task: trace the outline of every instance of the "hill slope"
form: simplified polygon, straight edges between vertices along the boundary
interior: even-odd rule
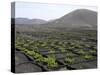
[[[25,25],[34,24],[43,24],[47,22],[47,21],[40,19],[34,19],[22,18],[16,18],[15,20],[15,24],[21,24]]]
[[[80,9],[73,11],[70,13],[58,19],[51,22],[49,22],[46,24],[45,25],[53,26],[56,27],[60,26],[61,27],[73,27],[71,28],[76,27],[83,27],[94,28],[95,27],[96,29],[97,25],[97,12],[91,11],[92,10],[83,9]]]

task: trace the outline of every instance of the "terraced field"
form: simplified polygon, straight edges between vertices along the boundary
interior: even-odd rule
[[[97,66],[97,35],[95,30],[90,30],[80,31],[74,30],[76,31],[58,31],[54,32],[52,31],[44,32],[40,31],[32,32],[16,32],[16,38],[15,43],[16,51],[20,52],[26,56],[28,60],[31,64],[35,64],[35,69],[37,65],[38,68],[39,66],[39,70],[37,71],[50,71],[67,70],[72,70],[83,69],[96,68]],[[16,55],[16,60],[18,60],[18,58]],[[21,64],[25,64],[25,60],[24,62]],[[16,64],[16,68],[18,65],[19,64]],[[31,65],[30,68],[33,68]],[[35,70],[30,70],[33,71],[35,72]]]

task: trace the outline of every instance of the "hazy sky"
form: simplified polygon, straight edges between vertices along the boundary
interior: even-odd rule
[[[65,15],[65,14],[69,14],[68,13],[77,9],[87,9],[95,11],[97,11],[97,7],[91,6],[82,6],[74,5],[60,4],[61,5],[57,4],[44,4],[46,3],[42,4],[44,3],[40,4],[42,3],[38,3],[24,2],[16,2],[15,7],[15,12],[16,10],[15,14],[16,13],[15,17],[18,18],[19,17],[32,19],[36,18],[34,19],[38,18],[39,19],[50,20],[55,19]]]

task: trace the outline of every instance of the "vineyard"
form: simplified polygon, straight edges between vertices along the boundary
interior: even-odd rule
[[[41,67],[42,71],[50,71],[67,70],[72,70],[83,69],[96,68],[97,66],[97,35],[95,30],[77,31],[77,30],[75,31],[59,31],[54,32],[52,31],[44,32],[40,31],[26,32],[20,32],[16,31],[16,35],[15,46],[16,50],[21,52],[27,56],[27,57],[31,59],[30,63],[31,62],[36,64],[36,65]]]

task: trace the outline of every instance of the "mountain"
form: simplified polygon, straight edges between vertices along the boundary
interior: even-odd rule
[[[25,28],[26,25],[26,28],[30,28],[33,29],[34,28],[47,29],[45,28],[50,29],[52,29],[48,27],[56,28],[69,29],[71,28],[72,29],[76,28],[81,30],[82,29],[97,29],[97,12],[86,9],[78,9],[76,10],[71,12],[57,19],[49,21],[47,21],[39,19],[33,19],[21,18],[17,18],[15,19],[16,23],[15,21],[16,25],[18,25],[20,27],[21,27]],[[20,26],[21,23],[23,25]]]
[[[34,19],[22,18],[16,18],[15,20],[15,24],[21,24],[26,25],[39,24],[43,24],[47,22],[47,21],[40,19]]]
[[[43,25],[47,26],[45,25],[47,25],[51,27],[53,26],[54,27],[69,27],[73,28],[77,27],[88,28],[97,28],[97,12],[85,9],[77,9],[77,10],[70,12],[70,13],[63,16],[58,19],[55,20],[47,23]]]

